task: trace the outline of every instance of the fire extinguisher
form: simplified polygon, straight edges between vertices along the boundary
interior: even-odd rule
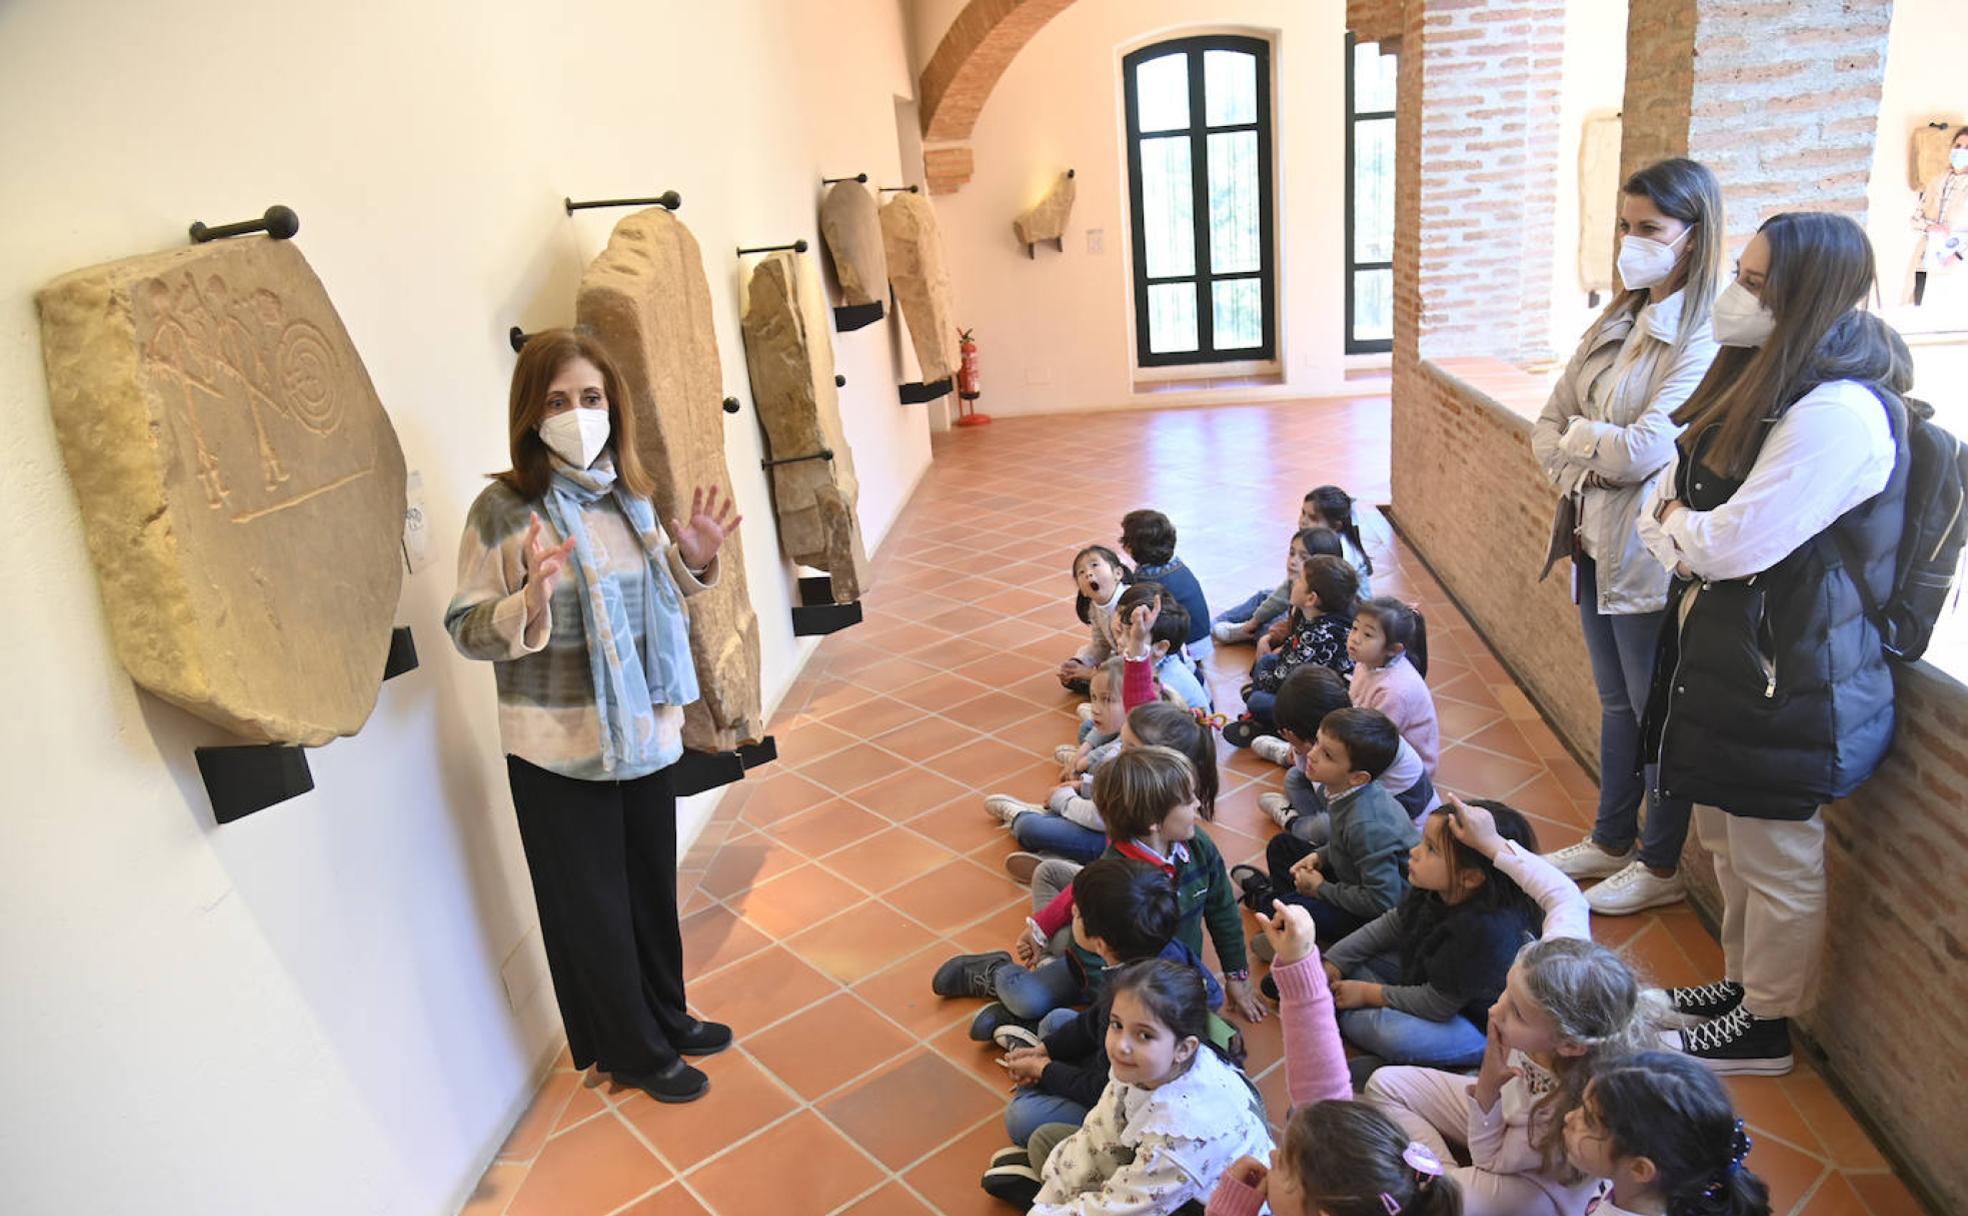
[[[959,334],[961,360],[958,379],[959,394],[965,400],[976,400],[981,394],[978,363],[978,347],[971,330],[961,330]]]

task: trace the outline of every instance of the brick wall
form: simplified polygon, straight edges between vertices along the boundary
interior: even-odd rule
[[[1389,42],[1400,38],[1403,25],[1403,0],[1346,0],[1346,27],[1361,42]]]
[[[922,72],[917,86],[924,141],[938,145],[959,145],[970,136],[977,117],[1000,76],[1033,35],[1074,0],[971,0],[957,15]],[[968,180],[972,172],[969,148],[946,146],[925,154],[932,164],[940,163],[942,171],[929,170],[931,193],[952,193]]]

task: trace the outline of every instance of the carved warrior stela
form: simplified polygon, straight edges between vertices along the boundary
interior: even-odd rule
[[[247,740],[317,745],[358,731],[375,705],[402,579],[405,468],[397,438],[356,351],[315,274],[291,242],[246,238],[137,257],[72,273],[49,284],[38,296],[52,409],[65,464],[75,486],[117,653],[138,684]]]
[[[1060,173],[1044,197],[1013,222],[1014,232],[1019,242],[1028,246],[1043,241],[1059,240],[1065,234],[1076,195],[1076,178],[1068,171]]]
[[[887,298],[888,276],[879,210],[873,194],[864,184],[850,180],[833,184],[825,193],[820,210],[821,233],[846,305],[851,307],[879,303]]]
[[[576,304],[577,323],[591,331],[616,360],[637,426],[639,453],[657,483],[653,502],[660,519],[682,518],[694,488],[711,484],[728,490],[733,486],[724,450],[723,382],[707,281],[698,244],[686,226],[666,209],[652,207],[618,222],[605,249],[583,273]],[[686,601],[692,651],[703,696],[685,709],[684,745],[698,750],[728,750],[763,734],[759,628],[747,589],[741,534],[732,536],[721,551],[718,585]]]
[[[880,217],[890,280],[911,338],[923,383],[933,383],[953,375],[958,359],[949,281],[934,211],[926,197],[899,192],[881,207]]]
[[[777,464],[771,471],[773,495],[782,548],[788,559],[830,573],[836,602],[856,601],[868,585],[868,565],[857,517],[858,482],[841,420],[826,309],[816,277],[807,262],[789,253],[775,253],[758,261],[747,283],[743,322],[746,356],[755,404],[774,459],[831,451],[834,457]]]

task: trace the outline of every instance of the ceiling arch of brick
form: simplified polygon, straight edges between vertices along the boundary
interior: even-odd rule
[[[955,144],[967,140],[990,93],[1009,64],[1040,29],[1075,0],[970,0],[954,19],[923,71],[918,84],[924,140],[932,144]],[[969,175],[968,149],[953,157],[954,149],[944,149],[941,158],[933,148],[927,155],[932,190],[938,193],[956,189]],[[939,175],[937,161],[953,168]]]

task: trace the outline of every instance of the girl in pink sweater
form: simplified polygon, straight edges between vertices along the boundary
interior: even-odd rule
[[[1377,709],[1393,721],[1403,737],[1418,754],[1428,775],[1433,776],[1440,754],[1440,733],[1434,701],[1424,679],[1427,666],[1425,622],[1419,610],[1391,597],[1379,597],[1358,603],[1346,648],[1354,665],[1350,683],[1350,696],[1353,706]]]

